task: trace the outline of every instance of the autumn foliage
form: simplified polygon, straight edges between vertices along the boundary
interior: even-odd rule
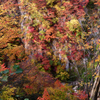
[[[22,97],[26,98],[32,96],[34,93],[39,95],[34,99],[43,100],[84,100],[89,97],[89,93],[86,88],[87,95],[84,91],[79,90],[76,94],[69,85],[62,85],[62,82],[70,82],[74,79],[70,77],[74,77],[80,81],[84,81],[87,85],[90,80],[94,80],[91,75],[94,74],[96,67],[100,62],[99,52],[100,48],[100,43],[99,36],[100,30],[99,19],[99,15],[100,11],[98,9],[100,4],[98,0],[40,0],[6,0],[2,1],[0,1],[0,72],[0,76],[4,78],[5,81],[13,87],[11,92],[12,93],[11,98],[13,97],[19,99]],[[3,81],[0,80],[2,88],[3,90]],[[10,86],[7,86],[6,89],[10,88]],[[0,96],[3,98],[6,96]],[[14,87],[19,87],[18,89]],[[15,93],[13,95],[12,91]],[[94,12],[93,14],[90,12]],[[80,84],[80,88],[82,88],[81,86]],[[39,96],[42,95],[42,97]]]

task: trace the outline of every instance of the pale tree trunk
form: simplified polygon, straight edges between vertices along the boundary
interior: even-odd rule
[[[30,59],[33,59],[33,48],[32,48],[32,45],[31,42],[29,41],[29,38],[27,37],[28,25],[30,25],[31,24],[31,17],[30,16],[26,16],[27,13],[27,11],[24,10],[25,7],[25,5],[23,4],[24,1],[23,0],[22,1],[21,0],[18,0],[18,4],[22,4],[19,6],[20,14],[21,14],[21,23],[20,24],[21,24],[21,30],[22,30],[22,38],[21,38],[24,44],[24,48],[25,48],[25,54],[27,54],[29,56]],[[28,25],[25,25],[27,20],[30,20],[30,23],[28,23]],[[23,1],[23,2],[22,1]]]
[[[98,66],[98,70],[94,84],[90,95],[91,100],[97,100],[98,91],[100,90],[100,66]]]
[[[24,6],[25,5],[21,5],[20,7],[19,5],[19,8],[21,16],[21,29],[23,33],[23,37],[22,40],[24,44],[25,50],[27,53],[27,50],[29,46],[29,45],[26,38],[27,30],[27,27],[25,25],[26,18],[27,20],[28,18],[29,17],[25,16],[26,12],[23,10]],[[21,0],[18,0],[18,4],[21,4],[22,3]],[[26,28],[26,29],[25,30],[25,26]],[[23,40],[24,37],[24,42]]]

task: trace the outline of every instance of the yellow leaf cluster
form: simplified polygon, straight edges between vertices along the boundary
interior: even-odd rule
[[[99,62],[100,60],[100,55],[98,55],[97,59],[94,61]]]
[[[84,45],[85,49],[92,49],[94,47],[88,44],[86,44]]]
[[[73,19],[71,20],[66,23],[68,28],[69,28],[70,31],[74,31],[75,29],[76,28],[80,26],[80,24],[78,20],[77,19]]]
[[[17,88],[13,87],[12,88],[8,86],[3,86],[2,90],[4,91],[0,94],[0,99],[5,100],[16,100],[11,96],[14,95],[14,92],[16,89]]]

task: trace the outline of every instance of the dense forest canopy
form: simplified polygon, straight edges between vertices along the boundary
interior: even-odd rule
[[[100,68],[99,63],[100,65],[100,31],[100,0],[0,0],[0,89],[1,87],[0,94],[0,99],[3,100],[62,100],[90,100],[88,99],[96,100],[98,97],[99,86],[100,80],[100,74],[99,70]],[[74,91],[74,87],[78,87]]]

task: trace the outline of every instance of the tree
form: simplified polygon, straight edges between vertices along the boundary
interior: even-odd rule
[[[0,38],[1,61],[4,62],[15,61],[19,59],[22,60],[24,52],[22,52],[24,48],[25,50],[25,54],[27,55],[27,59],[29,59],[25,61],[33,64],[29,67],[34,68],[38,68],[38,70],[34,70],[36,74],[39,70],[41,75],[42,71],[47,72],[57,78],[63,81],[66,81],[71,75],[70,71],[68,71],[70,66],[74,68],[74,72],[77,72],[79,79],[83,78],[83,82],[87,83],[86,84],[86,88],[88,94],[88,83],[91,79],[94,80],[94,76],[93,79],[90,72],[91,69],[93,75],[95,71],[96,70],[94,70],[100,60],[98,54],[99,56],[99,50],[100,46],[99,39],[100,28],[99,13],[100,15],[99,9],[100,11],[99,4],[99,0],[65,0],[29,0],[23,1],[25,0],[18,0],[20,1],[14,0],[14,2],[8,0],[8,2],[4,1],[4,4],[2,1],[0,6],[2,10],[1,9],[0,16],[0,23],[1,23],[0,27],[1,31]],[[31,89],[31,87],[36,83],[33,83],[32,86],[28,84],[24,91],[27,91],[27,89]],[[28,78],[30,82],[32,78],[36,77],[32,74],[35,77],[28,76]],[[17,11],[19,12],[15,12],[15,9],[19,10]],[[83,70],[85,70],[86,75],[85,75]],[[26,68],[27,64],[23,66]],[[88,12],[94,12],[93,14]],[[8,66],[7,62],[5,66]],[[23,69],[26,71],[27,73],[27,69]],[[82,62],[82,59],[83,59],[84,62]],[[1,60],[4,59],[5,61]],[[23,62],[19,63],[22,64]],[[66,67],[67,71],[65,69]],[[30,74],[29,71],[28,74]],[[45,75],[47,75],[46,72]],[[80,64],[81,61],[82,63]],[[32,69],[31,72],[33,71]],[[37,77],[39,76],[38,74]]]
[[[58,67],[57,66],[60,60],[60,64],[62,65],[65,61],[65,65],[63,66],[66,66],[66,62],[70,61],[70,62],[75,68],[79,76],[80,73],[79,73],[77,65],[77,62],[84,58],[89,58],[88,61],[88,62],[92,62],[95,57],[93,57],[99,55],[98,54],[98,52],[97,48],[95,49],[94,49],[97,45],[97,41],[94,40],[97,39],[97,34],[96,37],[92,34],[97,32],[99,33],[97,26],[95,28],[96,23],[98,23],[97,19],[92,22],[91,18],[94,18],[92,14],[88,14],[88,10],[91,10],[96,12],[99,11],[94,4],[94,2],[88,0],[82,1],[77,0],[67,1],[62,0],[64,1],[57,0],[59,1],[52,0],[54,1],[47,0],[49,1],[43,0],[39,0],[35,1],[33,0],[33,3],[27,2],[26,4],[30,5],[30,7],[27,6],[26,9],[26,15],[24,16],[30,16],[31,20],[30,22],[31,24],[26,25],[26,26],[29,31],[28,30],[27,44],[29,44],[28,46],[32,51],[36,60],[36,62],[40,63],[40,67],[41,66],[47,71],[54,72],[56,73]],[[83,60],[85,60],[84,65],[86,73],[87,73],[87,65],[86,59]],[[96,52],[97,54],[97,55],[96,55],[92,52]],[[96,62],[93,62],[93,67],[95,63]],[[97,17],[99,15],[96,15],[96,19]],[[86,78],[87,82],[89,81]],[[41,3],[41,5],[38,4]],[[80,23],[78,21],[79,19]],[[99,1],[94,1],[97,2]],[[35,9],[34,11],[32,10]],[[83,17],[83,22],[82,20]],[[90,25],[88,24],[91,23]],[[50,65],[49,63],[50,60]],[[92,9],[91,7],[92,5]]]
[[[14,4],[11,3],[13,2],[9,0],[8,2],[1,2],[0,9],[1,9],[0,14],[0,61],[2,61],[2,63],[5,63],[6,67],[10,67],[12,65],[8,62],[12,62],[14,60],[21,60],[21,58],[24,54],[24,53],[23,49],[24,51],[22,40],[21,42],[20,33],[21,33],[19,21],[20,16],[19,15],[15,10],[15,9],[17,10],[18,9],[18,5]]]

